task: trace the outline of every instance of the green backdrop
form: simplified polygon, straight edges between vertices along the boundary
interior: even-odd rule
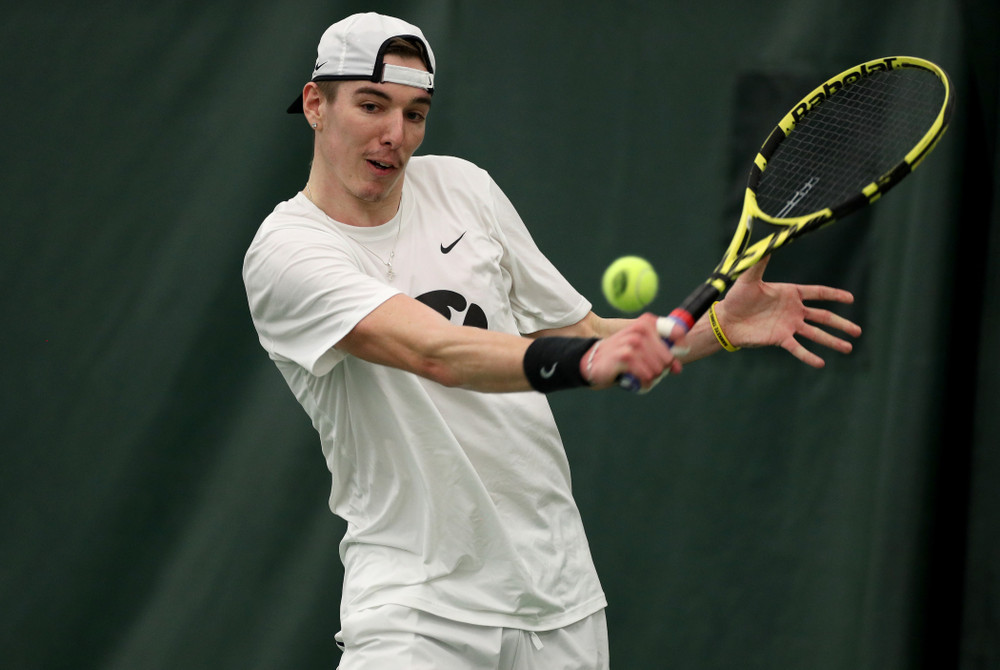
[[[956,120],[932,158],[878,207],[777,255],[769,279],[834,283],[858,292],[859,302],[845,311],[866,329],[852,357],[829,356],[825,371],[808,369],[780,351],[746,351],[694,364],[647,396],[573,391],[552,397],[574,469],[574,484],[606,591],[614,668],[819,670],[997,669],[1000,665],[1000,434],[997,339],[1000,323],[997,220],[998,6],[987,0],[704,2],[245,2],[194,2],[44,2],[0,10],[3,240],[0,244],[1,341],[7,351],[0,388],[0,665],[14,669],[287,669],[335,667],[341,570],[336,553],[342,525],[326,509],[328,479],[316,434],[255,339],[240,279],[242,255],[262,217],[304,185],[312,143],[306,125],[283,110],[307,77],[321,30],[347,13],[375,8],[421,24],[439,56],[438,90],[423,152],[462,155],[489,170],[514,201],[544,250],[604,314],[599,273],[617,255],[641,252],[658,266],[663,288],[652,309],[667,312],[717,260],[733,222],[750,153],[801,89],[862,60],[900,53],[931,58],[949,70],[960,96]]]

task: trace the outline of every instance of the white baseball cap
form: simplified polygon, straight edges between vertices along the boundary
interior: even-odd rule
[[[317,50],[317,59],[314,66],[311,81],[340,80],[367,80],[379,83],[387,82],[412,86],[433,92],[435,61],[430,45],[419,28],[400,19],[370,12],[352,15],[330,26],[322,35]],[[397,37],[416,43],[425,54],[429,71],[383,63],[384,53],[389,41]],[[299,113],[303,111],[301,95],[288,107],[288,113]]]

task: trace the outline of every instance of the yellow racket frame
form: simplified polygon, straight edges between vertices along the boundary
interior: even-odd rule
[[[873,203],[907,174],[918,166],[936,145],[946,130],[954,104],[952,85],[946,72],[933,62],[918,57],[894,56],[872,60],[843,71],[815,88],[789,111],[776,126],[754,159],[755,169],[762,173],[766,168],[768,157],[780,141],[794,130],[797,124],[826,99],[852,83],[878,72],[902,68],[918,68],[935,74],[944,86],[944,98],[935,120],[924,135],[897,165],[861,189],[862,199],[836,211],[830,208],[795,217],[779,218],[768,215],[758,207],[755,191],[750,185],[746,187],[743,207],[737,229],[721,261],[707,282],[722,295],[737,277],[773,251],[806,232],[828,224],[864,205]],[[755,220],[765,222],[781,229],[749,245]]]

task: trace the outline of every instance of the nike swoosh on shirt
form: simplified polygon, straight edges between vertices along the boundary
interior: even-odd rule
[[[453,242],[450,245],[446,246],[442,244],[440,247],[441,253],[448,254],[458,243],[463,238],[467,231],[465,231]]]

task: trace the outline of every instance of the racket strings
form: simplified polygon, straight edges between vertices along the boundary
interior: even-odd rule
[[[940,113],[945,93],[943,85],[935,74],[921,69],[905,68],[877,74],[848,85],[824,101],[800,121],[769,157],[756,189],[758,205],[762,211],[777,218],[797,217],[837,205],[852,197],[900,163],[909,151],[923,139]]]

